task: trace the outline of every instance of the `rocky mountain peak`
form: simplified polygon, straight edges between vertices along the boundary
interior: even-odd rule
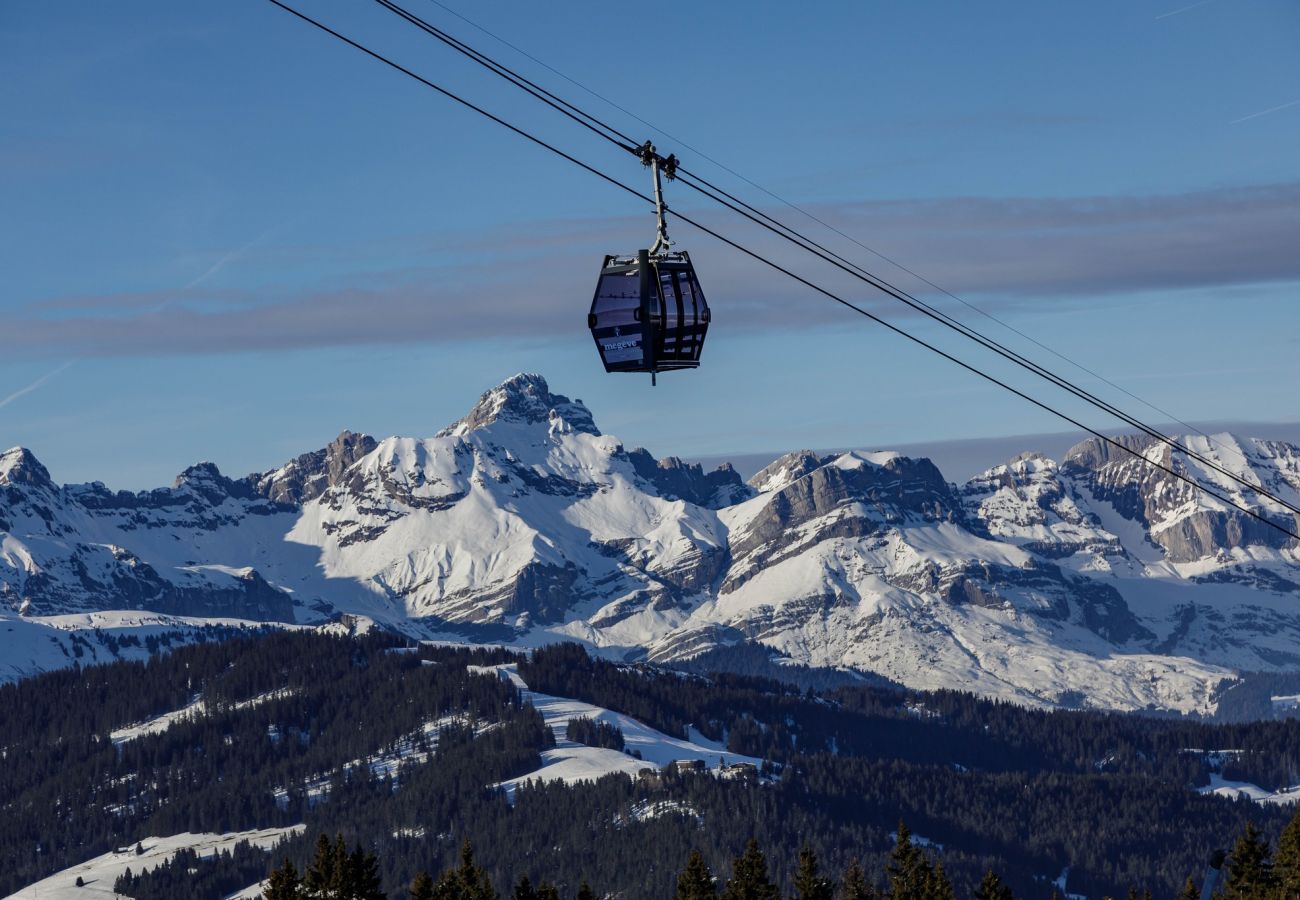
[[[1057,463],[1039,451],[1027,451],[1012,458],[1008,463],[1008,467],[1017,472],[1053,471],[1057,469]]]
[[[639,448],[629,452],[628,456],[638,475],[655,485],[662,496],[671,499],[682,499],[700,506],[716,509],[748,499],[753,493],[730,463],[725,463],[707,474],[699,464],[688,463],[671,456],[656,461],[648,451]]]
[[[600,435],[590,412],[579,400],[551,393],[545,379],[539,374],[519,373],[483,394],[468,414],[439,433],[436,437],[459,437],[497,422],[509,422],[525,424],[545,424],[553,430]]]
[[[758,492],[769,492],[778,491],[824,465],[829,459],[820,456],[810,450],[800,450],[783,455],[755,474],[747,483]]]
[[[246,485],[234,481],[224,476],[213,462],[204,461],[187,468],[174,480],[173,490],[201,498],[211,505],[218,505],[229,497],[243,497],[250,493]]]
[[[53,487],[48,470],[42,465],[30,451],[23,447],[14,447],[0,454],[0,485],[11,484],[22,484],[38,487]]]
[[[317,498],[328,489],[341,481],[344,472],[356,462],[376,449],[378,445],[375,439],[368,435],[344,430],[325,448],[300,455],[279,469],[255,478],[257,492],[273,501],[296,506]]]
[[[1083,470],[1098,470],[1113,462],[1127,463],[1136,461],[1131,453],[1143,454],[1157,442],[1154,438],[1144,435],[1121,435],[1112,438],[1119,447],[1095,437],[1087,439],[1068,450],[1062,460],[1062,467]]]

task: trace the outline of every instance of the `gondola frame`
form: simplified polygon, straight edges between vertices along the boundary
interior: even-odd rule
[[[656,373],[698,367],[711,314],[688,253],[681,251],[652,256],[648,250],[639,250],[635,257],[607,255],[602,265],[588,318],[588,326],[606,372]],[[602,314],[608,318],[613,311],[607,306],[602,308],[602,292],[608,276],[627,276],[635,272],[637,277],[637,301],[633,307],[633,322],[602,323]],[[662,295],[666,275],[672,288],[676,309],[670,318],[668,304]],[[629,358],[625,354],[634,345],[640,350],[639,356]],[[624,318],[629,306],[622,308]]]

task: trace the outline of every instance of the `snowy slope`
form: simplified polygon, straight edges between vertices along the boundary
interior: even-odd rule
[[[120,745],[140,738],[164,733],[175,725],[200,719],[208,714],[207,704],[201,696],[196,696],[190,703],[180,709],[168,712],[144,721],[121,727],[110,732],[110,738],[114,745]],[[234,710],[252,708],[269,701],[290,696],[290,691],[281,689],[238,702],[233,705]]]
[[[237,619],[205,618],[136,611],[103,611],[40,617],[22,616],[0,610],[0,682],[66,667],[75,663],[84,665],[121,659],[144,659],[150,654],[146,641],[157,639],[176,645],[228,633],[265,627],[265,623]]]
[[[1217,773],[1211,773],[1211,784],[1198,789],[1199,794],[1213,794],[1231,799],[1245,799],[1258,803],[1276,805],[1291,805],[1300,802],[1300,785],[1295,786],[1276,791],[1270,791],[1250,783],[1227,780]]]
[[[507,664],[493,667],[473,667],[477,672],[495,672],[519,689],[523,702],[533,704],[556,736],[556,748],[543,751],[541,768],[501,784],[510,795],[516,786],[534,780],[570,783],[595,780],[611,773],[622,773],[632,777],[647,767],[662,768],[677,760],[701,760],[711,769],[743,762],[759,766],[762,761],[751,757],[727,753],[724,746],[695,733],[690,741],[665,734],[629,716],[587,703],[531,691],[518,673],[516,664]],[[570,719],[583,717],[618,727],[622,731],[627,752],[587,746],[567,739],[567,725]]]
[[[1282,534],[1097,440],[1078,445],[1058,461],[1029,453],[955,486],[930,462],[893,453],[787,454],[744,484],[729,467],[709,473],[672,459],[659,460],[601,433],[582,402],[556,395],[539,375],[518,375],[487,392],[466,416],[429,438],[375,438],[349,433],[270,472],[230,480],[206,462],[186,470],[172,487],[132,495],[93,485],[58,486],[31,453],[18,448],[0,455],[0,611],[0,645],[14,649],[0,678],[66,664],[73,658],[68,631],[53,632],[54,617],[129,609],[183,617],[313,623],[345,612],[420,637],[530,645],[577,639],[614,658],[683,659],[718,646],[754,640],[799,663],[854,667],[918,687],[958,687],[1031,704],[1209,711],[1216,686],[1237,671],[1300,668],[1300,555]],[[1247,483],[1261,484],[1300,506],[1300,447],[1216,434],[1186,440]],[[1223,475],[1145,438],[1121,438],[1136,453],[1198,478],[1235,500],[1280,519],[1284,511]],[[94,644],[92,628],[76,632]]]
[[[286,828],[269,829],[220,835],[184,833],[160,838],[145,838],[141,843],[145,853],[137,856],[134,843],[118,852],[110,852],[65,870],[10,895],[6,900],[87,900],[91,898],[113,898],[124,897],[112,891],[115,880],[129,868],[136,872],[153,868],[173,858],[180,850],[193,849],[201,856],[214,855],[245,841],[255,846],[269,849],[284,838],[302,832],[303,825]],[[76,887],[78,877],[83,879],[85,887]]]

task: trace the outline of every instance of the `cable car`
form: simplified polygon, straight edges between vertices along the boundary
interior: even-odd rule
[[[697,368],[711,315],[687,252],[670,250],[660,183],[660,167],[664,162],[670,178],[675,166],[675,158],[661,159],[647,142],[643,157],[653,169],[658,227],[656,244],[631,256],[605,256],[587,321],[606,372],[650,373],[654,384],[658,372]]]

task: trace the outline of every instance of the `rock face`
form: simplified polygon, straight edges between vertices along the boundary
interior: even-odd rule
[[[1094,438],[1071,449],[1063,462],[1063,470],[1082,482],[1096,498],[1109,503],[1125,517],[1140,522],[1174,562],[1191,562],[1225,552],[1257,545],[1282,551],[1294,540],[1270,525],[1205,495],[1177,476],[1149,465]],[[1297,507],[1300,465],[1295,446],[1273,441],[1238,440],[1228,434],[1211,439],[1199,436],[1184,439],[1189,448],[1250,484],[1257,484]],[[1274,503],[1262,501],[1258,494],[1205,464],[1174,453],[1170,447],[1145,436],[1122,438],[1125,446],[1175,472],[1212,487],[1219,494],[1296,532],[1299,521],[1295,513]]]
[[[295,507],[317,498],[328,489],[338,484],[344,473],[357,461],[375,449],[377,443],[371,436],[344,431],[324,449],[301,455],[280,469],[256,479],[256,492],[276,502]]]
[[[1300,556],[1284,535],[1102,442],[1084,442],[1058,462],[1028,453],[960,485],[950,484],[931,462],[890,453],[787,454],[745,484],[729,466],[710,472],[671,457],[659,460],[601,433],[583,403],[552,393],[540,375],[518,375],[484,394],[469,414],[431,438],[372,438],[351,432],[272,471],[231,480],[207,462],[186,469],[171,488],[135,493],[109,491],[102,484],[58,486],[33,455],[19,448],[0,455],[0,608],[28,618],[92,610],[142,609],[195,616],[307,622],[342,613],[362,614],[411,634],[525,643],[578,638],[617,658],[682,659],[722,644],[756,640],[801,663],[855,667],[919,687],[960,687],[1033,704],[1208,710],[1215,685],[1236,670],[1300,666]],[[1300,505],[1300,450],[1290,445],[1218,435],[1195,446],[1231,471]],[[1125,445],[1279,521],[1284,513],[1226,478],[1144,439],[1124,438]]]
[[[667,499],[681,499],[699,506],[716,509],[736,503],[753,496],[755,492],[745,484],[732,466],[727,462],[712,472],[705,473],[700,465],[686,463],[675,457],[669,457],[656,461],[644,448],[629,452],[628,457],[638,475],[650,483]]]
[[[202,617],[294,621],[290,595],[271,586],[257,571],[243,564],[229,565],[185,553],[188,542],[275,514],[273,505],[257,495],[249,481],[230,481],[208,462],[182,472],[173,487],[136,494],[109,491],[101,484],[58,486],[26,450],[10,450],[0,460],[0,605],[31,616],[129,609]],[[165,552],[157,552],[159,544],[168,545]]]

